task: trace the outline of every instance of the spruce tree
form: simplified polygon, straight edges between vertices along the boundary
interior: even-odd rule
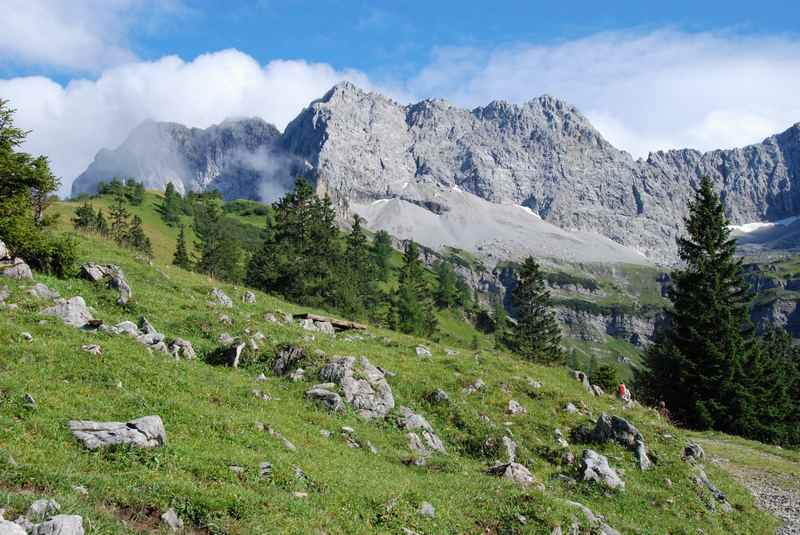
[[[561,331],[555,317],[549,292],[545,287],[543,274],[538,264],[532,257],[527,257],[519,269],[517,285],[512,291],[512,302],[517,318],[510,341],[511,348],[525,359],[546,364],[556,364],[565,362],[565,354],[561,346]]]
[[[182,209],[183,200],[171,182],[166,186],[163,202],[158,206],[158,210],[163,220],[169,225],[173,225],[179,222]]]
[[[692,427],[704,429],[709,427],[734,432],[749,418],[748,413],[752,407],[751,392],[745,387],[744,368],[752,356],[752,331],[748,317],[749,296],[740,261],[734,257],[736,245],[730,234],[722,203],[708,178],[703,178],[689,206],[689,215],[684,219],[688,235],[677,240],[679,256],[686,266],[673,272],[669,297],[674,305],[670,313],[671,329],[659,336],[646,357],[648,371],[641,384],[652,401],[665,401],[674,418]]]
[[[151,242],[144,232],[142,219],[138,215],[134,215],[126,236],[125,241],[129,246],[152,257],[152,251]]]
[[[226,227],[226,221],[218,200],[209,198],[201,202],[195,203],[193,228],[198,239],[195,248],[199,253],[195,263],[195,270],[223,280],[238,281],[242,279],[242,250],[239,242]]]
[[[174,265],[183,269],[190,270],[192,266],[190,258],[187,249],[185,237],[185,227],[181,224],[172,263]]]
[[[435,264],[436,284],[434,295],[437,306],[441,308],[453,308],[459,304],[460,298],[460,294],[458,284],[459,279],[452,266],[449,261],[443,260]]]
[[[377,291],[375,287],[375,276],[376,272],[367,237],[362,227],[363,218],[355,214],[352,228],[346,239],[346,248],[339,285],[339,306],[342,311],[357,316],[363,315],[366,311],[374,306]]]
[[[82,205],[75,209],[74,214],[75,214],[72,220],[73,227],[77,230],[88,231],[92,231],[96,229],[96,219],[93,207],[87,200]]]
[[[401,269],[399,275],[399,281],[392,308],[392,314],[395,328],[402,332],[428,336],[436,331],[437,323],[430,289],[425,279],[425,269],[419,258],[419,248],[413,241],[409,241],[406,245]]]
[[[121,195],[117,195],[115,198],[110,210],[110,221],[111,219],[110,233],[112,238],[119,243],[125,243],[129,230],[129,213],[125,205],[124,199]]]
[[[377,275],[380,281],[388,282],[392,270],[391,259],[393,251],[391,237],[386,231],[380,230],[374,236],[371,249],[374,261],[377,267]]]
[[[126,192],[125,195],[132,206],[140,206],[144,200],[145,191],[143,182],[138,182],[132,179],[127,179],[125,187]]]

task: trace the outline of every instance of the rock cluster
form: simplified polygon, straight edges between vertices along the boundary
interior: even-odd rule
[[[400,415],[397,419],[397,423],[400,428],[408,432],[406,435],[410,448],[415,457],[417,464],[423,464],[425,459],[436,453],[446,454],[446,449],[442,441],[434,431],[433,427],[422,415],[415,413],[410,408],[400,405],[399,410]]]
[[[58,514],[62,506],[55,501],[50,499],[38,499],[31,504],[25,514],[19,517],[14,522],[6,521],[0,513],[0,534],[5,535],[84,535],[83,520],[81,516],[73,515]]]
[[[350,356],[338,358],[327,363],[320,371],[320,378],[325,382],[335,383],[341,387],[345,399],[359,415],[367,419],[383,418],[394,408],[395,403],[391,388],[386,380],[384,372],[370,363],[365,356],[358,358]]]
[[[624,488],[625,484],[615,470],[611,468],[606,457],[590,449],[584,449],[581,460],[580,475],[584,481],[595,481],[601,483],[611,489]]]
[[[124,305],[130,301],[133,293],[131,288],[126,279],[122,270],[119,266],[111,264],[104,265],[90,262],[86,263],[81,266],[81,276],[93,282],[98,282],[106,279],[109,287],[117,290],[119,295],[117,300],[117,304]]]

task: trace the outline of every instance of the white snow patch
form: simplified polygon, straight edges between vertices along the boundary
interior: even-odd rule
[[[752,222],[739,225],[729,225],[729,229],[745,233],[749,233],[766,228],[771,228],[777,226],[787,226],[799,220],[800,220],[800,216],[794,216],[792,217],[772,222]]]
[[[385,203],[390,201],[392,199],[379,199],[374,201],[370,204],[375,205]]]
[[[514,206],[523,210],[530,214],[538,219],[542,218],[530,208],[522,205],[514,205]]]

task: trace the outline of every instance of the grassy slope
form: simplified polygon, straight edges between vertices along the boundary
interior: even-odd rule
[[[738,511],[728,515],[708,512],[699,500],[688,466],[679,459],[685,434],[658,421],[652,412],[640,408],[625,414],[641,429],[659,461],[655,470],[639,473],[632,454],[615,445],[597,446],[624,475],[627,490],[609,494],[586,482],[573,487],[554,478],[557,473],[573,474],[574,469],[558,465],[553,433],[556,426],[566,432],[604,412],[622,413],[613,398],[592,399],[561,369],[542,368],[491,350],[487,339],[478,353],[459,346],[459,355],[447,356],[442,345],[430,344],[435,357],[420,361],[413,352],[419,340],[372,327],[363,341],[323,335],[304,343],[305,333],[297,327],[265,322],[264,313],[277,310],[296,312],[298,308],[259,292],[257,305],[241,305],[242,290],[157,262],[152,266],[136,261],[135,255],[97,238],[81,237],[81,258],[122,265],[134,290],[135,302],[127,311],[115,304],[112,291],[82,280],[36,277],[67,296],[82,295],[104,321],[113,322],[145,315],[161,332],[190,339],[201,355],[214,348],[222,330],[238,335],[248,328],[267,334],[267,354],[280,342],[302,343],[331,355],[364,355],[397,375],[389,379],[399,405],[407,405],[427,416],[450,450],[423,469],[403,464],[408,455],[405,436],[391,421],[367,424],[352,414],[331,415],[302,399],[308,385],[270,376],[266,383],[255,383],[256,369],[238,370],[210,366],[202,361],[176,362],[149,352],[130,338],[79,331],[36,312],[45,306],[24,292],[28,284],[8,282],[19,310],[0,309],[0,502],[8,505],[11,519],[37,496],[56,497],[65,512],[83,514],[90,533],[131,533],[134,528],[155,530],[157,512],[172,506],[196,526],[218,533],[398,533],[403,526],[427,533],[548,533],[555,524],[569,525],[574,514],[559,498],[577,499],[604,516],[622,533],[771,533],[775,521],[754,509],[750,496],[714,466],[707,467],[710,476],[728,495]],[[148,414],[162,415],[170,441],[163,450],[87,452],[76,443],[65,426],[68,419],[126,420]],[[520,456],[547,490],[526,490],[483,473],[489,461],[474,450],[488,436],[499,436],[506,421],[521,447]],[[347,447],[341,438],[324,439],[319,429],[337,430],[347,424],[380,449],[379,455]],[[219,285],[237,301],[230,328],[217,321],[221,311],[207,305],[208,291]],[[282,432],[299,448],[293,453],[255,426],[258,420]],[[424,401],[426,394],[438,386],[451,394],[449,407],[432,407]],[[483,392],[464,397],[460,390],[479,376],[488,384]],[[504,411],[511,398],[525,405],[529,414],[510,418]],[[271,483],[258,478],[258,464],[271,461],[276,475]],[[425,519],[415,512],[423,500],[436,506],[436,519]],[[99,357],[80,351],[80,344],[101,343],[105,353]],[[586,407],[585,414],[569,415],[560,410],[567,401]],[[307,489],[292,476],[296,465],[314,482]],[[277,399],[268,402],[253,397],[252,388],[261,388]],[[39,404],[35,411],[22,406],[25,392],[34,396]],[[528,376],[544,382],[539,392],[528,387]],[[229,464],[246,468],[240,477],[228,471]],[[85,485],[90,495],[82,497],[71,486]],[[293,497],[294,490],[308,490],[308,498]],[[33,334],[33,342],[22,341],[22,330]],[[518,513],[529,518],[525,526],[515,520]],[[488,416],[493,425],[483,424],[480,415]],[[572,445],[573,452],[579,455],[583,445]]]

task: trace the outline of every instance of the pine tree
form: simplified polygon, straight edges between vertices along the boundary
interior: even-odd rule
[[[396,328],[402,332],[428,336],[436,332],[437,324],[431,293],[425,278],[425,270],[419,258],[419,248],[413,241],[409,241],[405,248],[403,263],[399,275],[399,283],[392,308],[392,315]]]
[[[391,237],[386,231],[381,230],[376,233],[373,239],[371,250],[377,270],[377,275],[380,280],[385,282],[389,280],[392,269],[391,263],[391,259],[393,251]]]
[[[519,271],[517,285],[512,291],[512,303],[517,316],[517,323],[514,327],[510,343],[512,349],[524,358],[533,361],[548,364],[564,363],[565,354],[561,346],[561,331],[553,313],[550,295],[544,284],[544,277],[538,264],[532,257],[528,257],[523,263]]]
[[[129,232],[129,222],[128,224],[129,212],[127,211],[122,195],[117,195],[110,209],[110,216],[111,222],[110,233],[112,238],[119,243],[125,243]]]
[[[603,364],[596,367],[591,373],[590,378],[591,383],[599,386],[607,392],[613,391],[619,385],[619,377],[616,369],[614,366],[607,364]]]
[[[143,182],[138,182],[132,179],[127,179],[125,186],[126,193],[124,194],[132,206],[140,206],[144,200],[145,191]]]
[[[87,200],[82,205],[75,209],[73,218],[72,219],[73,226],[76,230],[89,231],[94,231],[96,228],[96,219],[93,207]]]
[[[752,355],[752,330],[748,318],[748,290],[742,273],[741,262],[734,257],[736,245],[730,234],[722,203],[708,178],[703,178],[689,206],[689,213],[685,220],[688,236],[677,239],[679,255],[685,264],[684,268],[673,272],[669,297],[674,306],[670,314],[671,329],[660,336],[647,355],[648,371],[641,384],[652,401],[665,401],[674,418],[692,427],[737,431],[738,423],[745,420],[752,404],[749,391],[745,387],[744,368]]]
[[[174,265],[183,269],[190,270],[192,266],[188,252],[185,237],[185,227],[181,224],[172,263]]]
[[[302,178],[297,178],[294,190],[274,204],[274,219],[268,220],[261,249],[252,256],[248,265],[247,276],[248,284],[268,292],[276,292],[291,300],[310,305],[335,304],[340,296],[338,276],[341,272],[342,254],[335,219],[335,212],[328,196],[321,199],[315,195],[311,186]]]
[[[344,312],[356,316],[361,316],[369,309],[375,306],[375,302],[377,290],[375,286],[375,276],[376,272],[367,237],[362,228],[363,219],[355,214],[352,228],[346,239],[346,247],[343,266],[343,272],[339,282],[339,308]]]
[[[443,308],[452,308],[458,305],[460,300],[460,295],[458,285],[459,279],[450,262],[444,260],[439,262],[435,265],[436,281],[436,285],[434,293],[435,301],[438,307]]]
[[[126,236],[125,241],[129,246],[137,250],[150,256],[152,256],[152,249],[150,240],[144,232],[142,219],[138,215],[134,215]]]
[[[226,222],[218,201],[213,199],[209,199],[196,203],[194,207],[194,221],[193,225],[195,233],[198,238],[195,248],[200,253],[195,263],[195,270],[223,280],[238,281],[242,279],[242,250],[238,240],[233,237],[226,227]]]
[[[158,210],[163,220],[169,225],[173,225],[179,222],[182,209],[183,200],[173,184],[169,182],[166,187],[163,202],[158,206]]]

